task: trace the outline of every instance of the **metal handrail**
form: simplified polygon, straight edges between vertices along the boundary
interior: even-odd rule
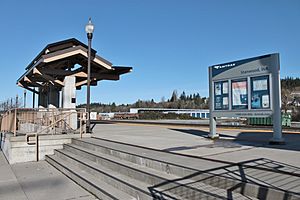
[[[82,127],[83,123],[86,119],[85,120],[86,113],[85,109],[64,109],[60,108],[56,109],[56,108],[43,109],[21,108],[16,108],[8,111],[1,116],[1,128],[0,126],[2,132],[10,132],[17,136],[17,132],[21,132],[20,127],[24,123],[30,124],[34,127],[36,126],[43,131],[30,131],[33,132],[42,132],[50,128],[56,128],[66,129],[72,131],[77,131],[78,129],[73,129],[70,125],[72,114],[76,114],[76,121],[80,121],[80,125],[79,130],[80,134],[82,134]]]
[[[17,108],[9,110],[0,117],[0,126],[1,132],[9,132],[14,134],[14,136],[17,136],[17,133],[22,132],[21,127],[22,124],[32,125],[33,127],[38,126],[40,130],[32,131],[28,132],[30,133],[25,132],[25,142],[29,145],[35,145],[36,153],[36,161],[40,160],[39,159],[39,141],[40,135],[44,135],[47,130],[52,128],[56,135],[56,128],[60,128],[61,130],[72,131],[79,131],[80,139],[86,132],[86,109],[67,109],[57,108],[42,109],[22,108]],[[71,122],[71,118],[76,113],[76,122],[79,121],[79,128],[73,129],[70,124]],[[29,138],[35,137],[34,141]],[[53,136],[53,130],[52,133]],[[63,133],[63,131],[60,132]]]

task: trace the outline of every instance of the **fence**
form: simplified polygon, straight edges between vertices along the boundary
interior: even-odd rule
[[[58,109],[54,108],[44,109],[14,108],[1,115],[1,132],[10,132],[14,134],[14,136],[31,133],[32,134],[51,134],[74,133],[85,133],[86,119],[86,113],[85,109]]]

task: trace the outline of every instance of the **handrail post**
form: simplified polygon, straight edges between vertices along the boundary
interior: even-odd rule
[[[35,140],[37,141],[35,141],[36,147],[36,161],[39,161],[39,138],[38,140],[39,137],[37,133],[36,134]]]
[[[85,110],[83,118],[84,124],[83,122],[84,126],[84,130],[83,131],[85,135],[86,133],[86,128],[87,130],[86,125],[86,119],[87,115],[86,117],[86,112]]]
[[[17,124],[17,108],[15,108],[14,113],[14,136],[16,136]]]
[[[54,124],[55,120],[54,109],[52,109],[52,122],[53,120],[52,124],[53,122],[52,131],[52,135],[55,134],[55,122]]]
[[[12,131],[11,130],[11,110],[9,110],[8,117],[8,132]]]
[[[82,113],[80,111],[80,128],[79,126],[80,130],[80,137],[82,140]]]

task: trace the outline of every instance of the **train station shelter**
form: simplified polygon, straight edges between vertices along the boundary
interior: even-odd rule
[[[17,85],[18,85],[38,95],[38,106],[41,108],[76,108],[76,90],[80,90],[82,86],[87,85],[88,46],[74,38],[72,38],[47,45],[32,61],[26,68],[26,72],[17,80]],[[99,80],[113,80],[115,81],[120,79],[120,75],[125,74],[131,71],[132,67],[127,67],[113,66],[112,63],[96,54],[96,50],[92,49],[91,52],[91,86],[96,86]]]

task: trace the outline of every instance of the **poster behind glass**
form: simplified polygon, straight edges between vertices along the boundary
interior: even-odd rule
[[[252,77],[251,80],[251,108],[254,109],[269,109],[270,107],[270,95],[269,76],[260,76],[258,77]]]
[[[214,109],[217,110],[228,110],[229,106],[228,93],[228,81],[219,81],[214,83]]]
[[[242,79],[238,80],[232,80],[231,86],[232,90],[232,109],[247,109],[248,107],[248,98],[247,83],[247,79]]]

